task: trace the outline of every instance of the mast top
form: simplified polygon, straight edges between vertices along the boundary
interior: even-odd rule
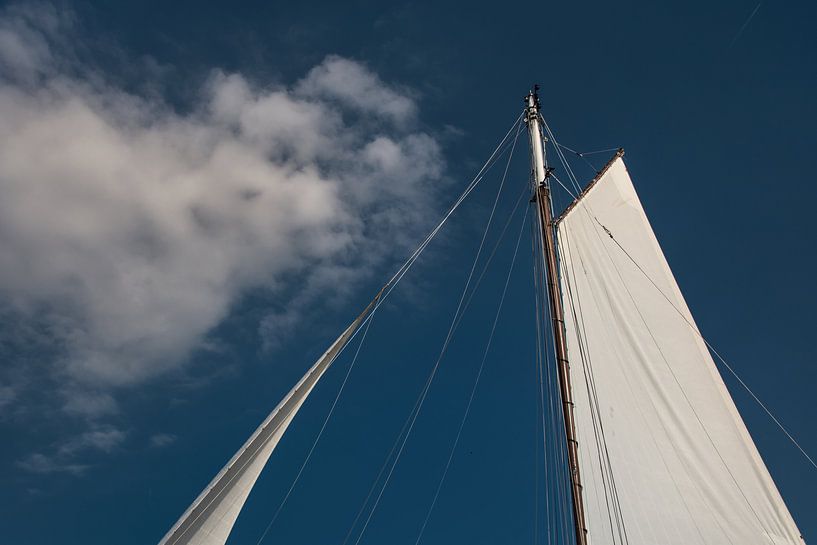
[[[530,113],[538,112],[539,106],[539,102],[538,91],[540,88],[538,84],[534,84],[533,88],[524,99],[526,106]]]

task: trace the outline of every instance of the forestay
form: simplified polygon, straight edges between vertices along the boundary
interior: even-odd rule
[[[379,295],[370,305],[343,333],[317,361],[307,373],[270,414],[244,445],[210,483],[161,541],[159,545],[224,545],[247,498],[258,477],[288,426],[316,384],[363,321],[378,299]]]
[[[559,222],[560,272],[565,310],[565,323],[575,401],[575,411],[589,540],[593,545],[794,544],[804,543],[797,528],[771,478],[705,346],[646,217],[622,159],[618,156],[579,201]]]

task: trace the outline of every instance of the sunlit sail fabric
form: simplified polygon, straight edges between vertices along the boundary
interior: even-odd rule
[[[558,224],[561,281],[580,456],[580,466],[589,540],[594,545],[803,544],[800,534],[756,448],[700,336],[639,201],[622,159],[618,157]]]
[[[204,490],[161,541],[159,545],[224,545],[249,494],[258,477],[288,426],[318,381],[362,322],[374,304],[374,301],[339,337],[270,414],[242,447]]]

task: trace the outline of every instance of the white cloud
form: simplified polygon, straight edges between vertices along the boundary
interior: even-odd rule
[[[77,475],[86,471],[91,465],[77,462],[78,457],[89,452],[96,452],[109,453],[121,445],[126,439],[126,433],[113,427],[108,426],[93,429],[70,438],[55,448],[53,454],[33,453],[18,461],[17,466],[29,472],[45,474],[54,473],[68,473]]]
[[[17,466],[25,470],[33,473],[46,474],[63,472],[78,475],[86,471],[89,467],[87,464],[65,463],[58,460],[53,457],[38,453],[34,453],[17,462]]]
[[[177,437],[172,434],[162,433],[151,436],[149,441],[150,445],[157,448],[161,448],[172,444],[176,441]]]
[[[297,86],[298,92],[307,96],[326,97],[340,101],[346,106],[366,114],[372,114],[390,118],[398,122],[410,122],[416,114],[416,104],[410,97],[385,85],[379,77],[353,61],[337,56],[330,56],[321,64],[312,69],[307,76]]]
[[[301,303],[393,256],[417,237],[415,225],[422,223],[444,164],[435,138],[414,129],[417,108],[412,96],[386,84],[365,66],[349,59],[331,56],[291,86],[260,87],[245,76],[214,70],[199,101],[182,114],[160,100],[130,94],[90,67],[77,64],[68,53],[57,55],[49,43],[62,42],[71,20],[46,5],[35,10],[7,9],[0,18],[0,64],[7,68],[0,77],[0,304],[24,320],[44,322],[61,355],[51,363],[52,375],[64,378],[65,411],[82,415],[109,414],[117,410],[111,389],[135,385],[179,367],[248,290],[260,288],[279,294],[287,286]],[[298,317],[296,303],[290,316],[272,316],[261,329],[274,337],[276,319],[288,324]],[[44,459],[28,460],[29,467],[47,471]],[[286,278],[298,278],[299,285],[287,284]]]
[[[53,7],[47,4],[25,5],[16,5],[6,8],[0,21],[0,67],[4,72],[29,83],[45,69],[50,68],[55,62],[51,51],[50,38],[60,37],[59,31],[61,26],[71,22],[65,13],[61,18]]]
[[[4,408],[3,407],[12,403],[16,397],[16,392],[12,387],[8,386],[0,386],[0,409]]]
[[[106,427],[85,432],[73,438],[61,445],[58,451],[62,456],[71,456],[84,450],[97,450],[105,452],[109,452],[120,445],[126,439],[126,434],[120,430],[110,427]]]
[[[118,410],[115,400],[110,394],[104,392],[83,390],[73,387],[62,392],[65,400],[62,409],[69,414],[80,416],[95,417],[106,415],[115,414]]]

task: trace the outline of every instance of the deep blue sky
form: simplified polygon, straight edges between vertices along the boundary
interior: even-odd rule
[[[817,5],[811,2],[763,3],[742,31],[757,2],[449,2],[352,2],[80,2],[71,6],[89,41],[116,44],[116,56],[88,48],[101,67],[138,91],[140,77],[121,60],[150,57],[165,69],[159,94],[183,111],[212,67],[239,72],[260,82],[293,82],[331,53],[362,61],[385,81],[415,90],[423,128],[440,136],[450,182],[437,206],[440,214],[461,190],[521,109],[521,99],[533,81],[542,84],[542,111],[564,144],[583,151],[624,146],[627,164],[662,247],[702,331],[811,453],[817,453],[814,322],[817,299],[817,228],[814,221],[817,106]],[[97,453],[83,474],[26,472],[15,462],[55,441],[65,423],[61,415],[0,415],[0,540],[11,545],[66,544],[139,544],[156,542],[333,337],[341,331],[393,269],[384,266],[343,304],[331,307],[317,327],[297,327],[291,337],[273,352],[262,350],[257,334],[260,303],[250,296],[212,336],[228,347],[229,367],[212,379],[217,357],[189,364],[211,378],[196,385],[160,379],[121,393],[117,427],[127,430],[129,440],[111,451]],[[493,176],[455,218],[449,233],[412,274],[408,287],[378,316],[337,411],[291,499],[265,542],[340,543],[439,350],[498,180]],[[533,387],[530,258],[525,237],[497,339],[456,458],[423,542],[526,543],[532,542],[535,405]],[[413,543],[463,409],[512,249],[510,235],[446,361],[404,457],[362,543]],[[273,457],[235,530],[232,542],[254,544],[292,479],[330,405],[350,358],[348,352],[316,391]],[[726,382],[806,541],[817,539],[817,473],[728,376]],[[526,174],[525,154],[519,152],[510,183],[521,190]],[[176,436],[165,448],[146,447],[144,439],[158,432]],[[503,221],[518,192],[505,194]],[[579,167],[580,176],[592,178],[592,169]]]

